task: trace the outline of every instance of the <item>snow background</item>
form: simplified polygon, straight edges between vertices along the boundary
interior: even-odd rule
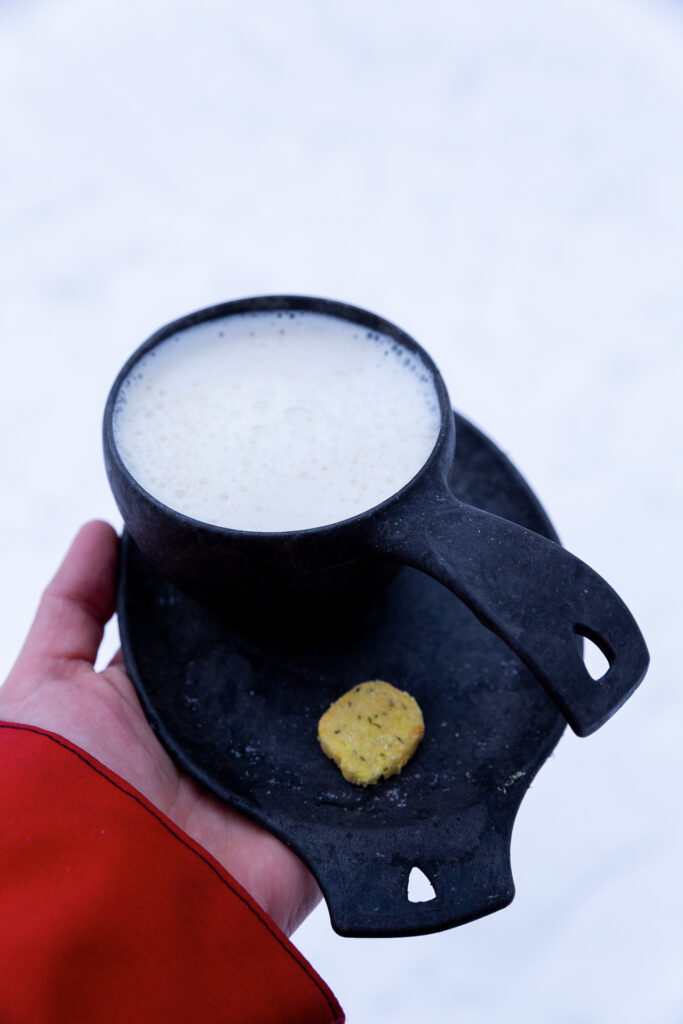
[[[477,2],[358,0],[236,3],[180,0],[0,0],[0,386],[2,507],[0,670],[9,669],[41,591],[80,522],[97,515],[121,525],[101,465],[100,421],[109,385],[131,351],[158,326],[192,309],[243,295],[286,291],[324,295],[365,306],[400,324],[422,342],[442,369],[455,405],[501,445],[535,488],[567,546],[603,574],[631,606],[651,648],[652,666],[643,688],[603,730],[585,741],[566,734],[521,805],[512,846],[517,898],[504,912],[449,932],[410,940],[349,940],[336,937],[321,906],[294,939],[336,992],[352,1024],[449,1020],[478,1024],[680,1024],[683,1014],[680,771],[681,566],[683,325],[683,4],[661,0],[484,0]]]

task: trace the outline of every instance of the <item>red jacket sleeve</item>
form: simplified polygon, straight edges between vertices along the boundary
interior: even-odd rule
[[[126,782],[62,737],[25,725],[0,722],[0,1021],[4,1024],[114,1024],[155,1021],[195,1024],[226,1022],[233,1024],[327,1024],[344,1021],[341,1009],[325,983],[247,892],[204,850]]]

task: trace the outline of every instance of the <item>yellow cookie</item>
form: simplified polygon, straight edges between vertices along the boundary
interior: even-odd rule
[[[366,786],[399,772],[413,755],[424,733],[423,717],[419,706],[413,697],[384,681],[375,680],[359,684],[341,697],[322,715],[318,727],[318,736],[323,752],[338,765],[345,779],[357,785]]]

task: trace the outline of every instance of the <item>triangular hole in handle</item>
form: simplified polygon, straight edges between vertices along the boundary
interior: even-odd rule
[[[428,902],[436,897],[436,893],[429,879],[423,871],[418,866],[413,866],[409,874],[407,892],[408,900],[413,903],[422,902]]]
[[[579,639],[579,644],[583,643],[583,650],[582,655],[586,669],[593,680],[598,681],[606,674],[614,660],[614,653],[606,642],[595,633],[587,627],[578,624],[574,625],[574,632]]]

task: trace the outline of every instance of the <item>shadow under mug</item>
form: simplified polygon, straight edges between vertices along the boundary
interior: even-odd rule
[[[641,632],[624,602],[596,572],[556,543],[508,521],[461,502],[450,491],[447,480],[455,449],[455,423],[445,383],[429,355],[404,331],[370,312],[340,302],[301,296],[263,296],[216,305],[177,319],[153,334],[127,361],[113,385],[105,409],[103,432],[105,462],[110,485],[130,535],[144,555],[186,593],[215,609],[245,607],[269,614],[296,610],[304,616],[326,609],[332,616],[376,594],[402,566],[411,566],[432,576],[459,597],[489,629],[498,635],[533,672],[576,733],[584,737],[598,728],[628,699],[645,674],[650,659]],[[353,518],[316,528],[289,532],[243,532],[200,522],[166,506],[142,488],[125,467],[114,442],[113,415],[120,387],[141,356],[169,337],[200,322],[257,311],[299,311],[330,315],[384,334],[419,356],[433,378],[441,413],[440,431],[432,452],[415,477],[389,499]],[[610,664],[606,673],[596,681],[587,670],[581,654],[581,636],[595,643]]]

